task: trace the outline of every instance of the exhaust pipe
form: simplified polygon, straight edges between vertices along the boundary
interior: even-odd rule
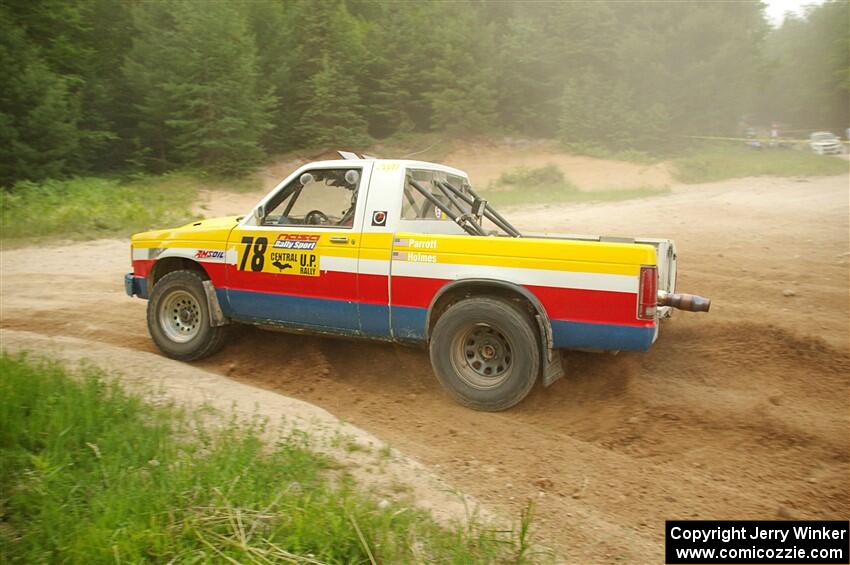
[[[696,295],[680,293],[669,293],[662,291],[658,292],[657,303],[658,306],[667,306],[686,311],[695,312],[708,312],[711,304],[710,299]]]

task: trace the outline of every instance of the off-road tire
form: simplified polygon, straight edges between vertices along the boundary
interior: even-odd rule
[[[149,333],[157,347],[168,357],[185,361],[197,360],[211,355],[219,350],[224,345],[229,329],[228,325],[213,327],[210,322],[210,314],[201,276],[194,271],[180,270],[166,274],[155,285],[147,306],[147,322]],[[180,324],[178,309],[188,312],[187,323]],[[172,321],[163,321],[163,307],[168,307]],[[186,341],[178,341],[169,336],[169,331],[173,334]],[[185,331],[185,336],[179,336],[180,331]],[[175,307],[171,309],[170,300]]]
[[[540,354],[538,332],[533,319],[521,306],[507,300],[488,297],[477,297],[463,300],[452,305],[440,316],[433,329],[430,342],[430,356],[433,369],[442,386],[460,403],[471,408],[484,411],[498,411],[505,410],[519,403],[532,389],[540,371]],[[482,374],[490,368],[491,374]]]

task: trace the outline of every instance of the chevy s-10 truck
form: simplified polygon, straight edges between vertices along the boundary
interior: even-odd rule
[[[675,293],[676,251],[671,240],[564,236],[530,236],[520,233],[471,188],[466,173],[443,165],[416,161],[372,159],[340,151],[343,159],[310,163],[300,168],[273,189],[248,215],[198,221],[178,228],[134,234],[131,245],[133,271],[124,277],[127,294],[147,299],[147,325],[154,343],[169,357],[188,361],[210,355],[224,344],[229,328],[237,322],[265,327],[428,345],[434,372],[445,389],[462,404],[480,410],[506,410],[528,395],[539,376],[547,386],[563,374],[559,349],[645,351],[657,340],[660,320],[670,315],[672,307],[695,311],[708,311],[708,299]]]

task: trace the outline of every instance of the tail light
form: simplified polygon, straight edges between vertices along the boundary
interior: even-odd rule
[[[652,320],[655,318],[657,306],[657,266],[641,266],[640,271],[638,295],[638,303],[637,318],[643,320]]]

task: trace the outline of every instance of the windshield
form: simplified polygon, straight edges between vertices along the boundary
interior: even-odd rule
[[[263,225],[301,225],[330,226],[352,228],[357,199],[360,176],[360,168],[340,168],[338,169],[315,169],[304,172],[286,186],[268,202]]]

